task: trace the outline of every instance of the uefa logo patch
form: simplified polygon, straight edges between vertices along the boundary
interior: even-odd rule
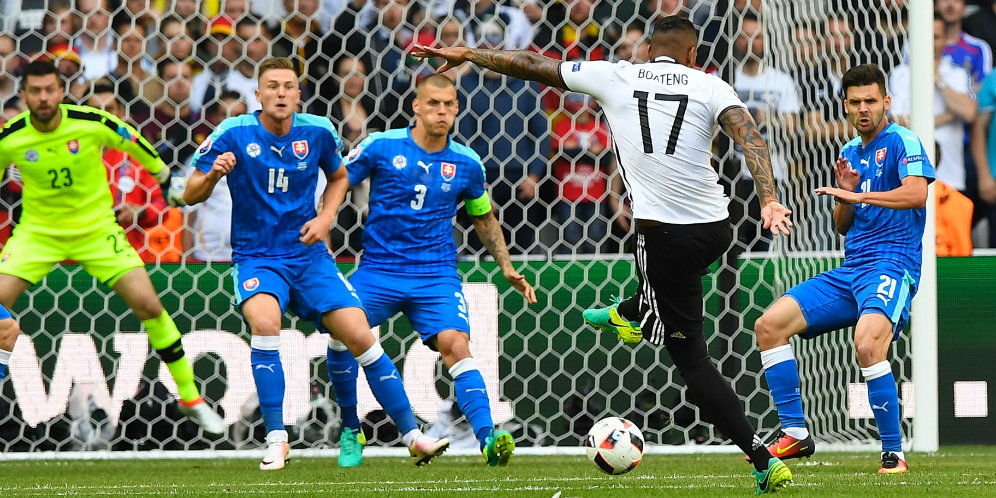
[[[25,152],[25,153],[24,157],[26,161],[31,162],[35,162],[37,161],[39,157],[38,152],[34,149],[30,149]]]
[[[362,148],[360,144],[358,144],[348,153],[347,157],[347,161],[351,161],[355,159],[355,158],[361,154]]]
[[[252,291],[259,287],[259,282],[258,278],[254,277],[247,280],[243,283],[243,286],[246,291]]]
[[[0,263],[3,263],[8,261],[11,257],[11,253],[6,253],[0,259]]]
[[[80,151],[80,145],[78,139],[74,139],[67,142],[67,148],[69,152],[75,155],[76,154]]]
[[[210,137],[207,137],[197,150],[198,154],[205,154],[211,150],[212,145],[212,141]]]
[[[398,155],[393,158],[393,166],[398,170],[404,169],[407,164],[407,158],[401,155]]]

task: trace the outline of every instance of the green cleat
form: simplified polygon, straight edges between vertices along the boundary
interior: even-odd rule
[[[355,467],[361,465],[363,460],[362,452],[366,442],[365,436],[360,429],[343,428],[340,438],[340,450],[337,464],[341,467]]]
[[[753,471],[753,475],[756,480],[755,494],[773,493],[778,491],[787,486],[792,482],[792,474],[788,467],[778,458],[772,457],[768,463],[768,469],[764,472]]]
[[[583,313],[584,320],[593,326],[605,331],[610,331],[616,334],[619,339],[628,344],[635,344],[640,342],[643,337],[641,328],[639,322],[626,320],[618,313],[617,309],[622,300],[620,297],[613,297],[614,304],[610,306],[601,308],[592,308],[586,309]]]
[[[486,461],[489,466],[507,466],[512,458],[515,447],[515,442],[513,437],[508,431],[492,429],[486,440],[486,444],[482,452]]]

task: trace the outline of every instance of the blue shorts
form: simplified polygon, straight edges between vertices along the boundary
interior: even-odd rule
[[[0,305],[0,320],[13,318],[12,316],[6,308],[1,304]]]
[[[893,262],[883,261],[858,267],[839,267],[815,276],[791,288],[785,295],[794,299],[800,305],[808,327],[801,337],[809,339],[831,331],[855,325],[861,315],[875,312],[888,317],[893,324],[893,340],[896,340],[909,319],[910,305],[918,283],[910,274],[908,270]]]
[[[332,256],[324,251],[313,251],[303,257],[287,258],[257,258],[244,260],[234,264],[232,273],[237,307],[254,295],[260,293],[270,294],[278,300],[281,312],[285,312],[288,308],[304,320],[320,323],[324,313],[341,308],[356,307],[363,308],[354,289],[338,269]]]
[[[431,339],[439,332],[452,329],[469,334],[468,308],[462,290],[462,282],[458,275],[417,275],[390,273],[361,266],[351,275],[350,280],[363,303],[371,327],[379,325],[400,311],[405,314],[426,345],[434,349]]]

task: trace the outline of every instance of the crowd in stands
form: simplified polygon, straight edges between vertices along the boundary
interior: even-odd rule
[[[348,150],[372,132],[410,125],[413,81],[435,71],[437,61],[420,61],[408,56],[412,44],[534,50],[559,59],[646,62],[649,27],[658,16],[687,15],[700,29],[699,67],[731,81],[770,144],[773,168],[784,203],[795,212],[807,249],[841,249],[841,238],[832,232],[832,202],[812,195],[813,188],[833,183],[832,166],[840,149],[854,135],[841,106],[840,76],[853,64],[875,61],[889,74],[893,120],[906,125],[910,111],[906,10],[901,0],[831,0],[829,8],[776,30],[790,48],[777,46],[760,0],[285,0],[157,1],[105,0],[0,0],[4,14],[35,3],[43,15],[8,18],[0,35],[0,122],[24,110],[18,97],[19,67],[39,57],[54,60],[67,83],[67,101],[105,109],[134,125],[152,143],[177,175],[190,174],[189,160],[200,143],[224,118],[257,110],[255,64],[268,56],[290,57],[302,76],[303,110],[331,118]],[[454,136],[481,154],[491,195],[513,254],[625,253],[630,225],[623,177],[616,168],[611,131],[592,99],[466,66],[445,73],[457,83],[461,109]],[[991,44],[996,42],[996,3],[989,1],[935,0],[935,126],[939,152],[938,239],[939,255],[968,255],[974,247],[996,247],[996,129],[990,121],[996,104],[996,76],[992,72]],[[193,208],[170,208],[150,175],[128,157],[110,150],[104,157],[118,220],[146,262],[229,261],[228,220],[232,206],[223,180],[210,200]],[[733,150],[732,161],[716,161],[731,198],[731,216],[739,224],[738,251],[769,251],[773,245],[754,220],[760,216],[749,173]],[[362,185],[351,191],[331,235],[337,256],[348,258],[358,255],[367,194]],[[19,173],[7,167],[0,193],[0,242],[7,239],[19,216]],[[484,254],[472,230],[456,229],[467,255]],[[764,9],[797,9],[792,1],[766,1]]]

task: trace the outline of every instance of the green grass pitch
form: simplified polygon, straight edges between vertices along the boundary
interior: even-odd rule
[[[407,458],[368,458],[361,468],[339,469],[333,458],[294,459],[284,471],[259,472],[256,459],[181,460],[39,461],[0,461],[0,497],[31,496],[248,496],[399,497],[461,497],[482,496],[567,498],[571,497],[748,496],[754,492],[749,465],[737,454],[710,454],[706,455],[647,455],[634,472],[621,476],[604,476],[584,456],[517,456],[508,468],[488,468],[477,458],[443,456],[427,467],[415,468]],[[877,475],[876,454],[840,453],[818,453],[810,461],[788,461],[794,476],[794,484],[782,492],[781,496],[818,497],[855,497],[996,496],[996,446],[946,447],[934,454],[908,453],[911,472],[904,475]]]

